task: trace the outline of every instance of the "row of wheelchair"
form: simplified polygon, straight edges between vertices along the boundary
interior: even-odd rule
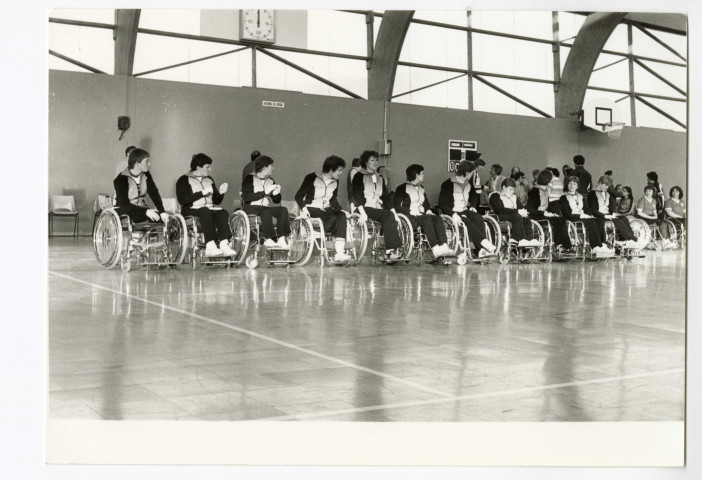
[[[265,239],[261,233],[261,218],[238,209],[228,217],[232,235],[231,245],[236,255],[208,257],[198,217],[184,217],[179,213],[172,213],[166,222],[133,223],[127,215],[122,215],[114,208],[106,208],[99,214],[93,232],[93,245],[96,258],[106,268],[120,267],[125,271],[142,267],[164,268],[188,265],[195,270],[200,266],[218,266],[231,267],[242,265],[252,269],[260,265],[304,266],[310,262],[314,253],[318,264],[354,265],[369,256],[370,265],[413,262],[418,265],[429,263],[464,265],[469,262],[484,264],[492,262],[507,263],[550,262],[554,260],[596,260],[617,257],[630,259],[641,256],[643,248],[660,249],[660,231],[657,225],[650,226],[642,219],[627,217],[637,238],[635,245],[619,240],[614,223],[608,220],[605,225],[609,252],[593,252],[583,222],[566,222],[572,247],[567,250],[555,244],[551,224],[546,220],[530,220],[537,245],[521,246],[511,240],[511,224],[489,213],[483,216],[486,238],[497,248],[492,255],[478,255],[480,247],[471,242],[466,225],[458,218],[441,215],[446,231],[450,254],[436,258],[426,236],[419,227],[415,229],[406,215],[398,214],[398,229],[402,242],[398,258],[387,257],[381,223],[370,220],[364,222],[357,213],[347,217],[347,234],[345,246],[347,260],[335,262],[333,234],[325,231],[322,219],[295,216],[296,206],[292,206],[288,248],[271,248],[264,245]],[[683,224],[669,218],[668,230],[671,241],[680,246],[685,245],[685,230]]]

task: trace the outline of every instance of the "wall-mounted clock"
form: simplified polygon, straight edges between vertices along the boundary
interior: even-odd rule
[[[241,10],[240,16],[241,20],[240,27],[240,39],[244,40],[269,43],[275,43],[275,31],[276,27],[274,10],[262,9],[257,10]]]

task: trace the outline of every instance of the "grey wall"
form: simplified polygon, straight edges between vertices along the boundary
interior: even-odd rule
[[[293,92],[245,88],[233,88],[60,71],[49,72],[49,194],[75,194],[82,220],[81,233],[90,234],[93,200],[98,193],[111,193],[116,162],[124,158],[124,149],[132,143],[151,152],[153,174],[163,197],[175,197],[174,183],[186,171],[193,153],[204,152],[212,157],[216,182],[229,182],[231,190],[224,200],[228,209],[239,191],[241,170],[255,148],[275,159],[273,176],[282,184],[284,199],[291,200],[305,174],[318,169],[324,157],[334,153],[349,161],[367,148],[377,149],[383,130],[383,104],[379,102],[308,95]],[[436,202],[440,182],[449,176],[446,169],[447,143],[449,139],[475,140],[488,165],[498,162],[507,170],[516,164],[525,172],[548,165],[560,167],[578,153],[586,157],[586,166],[595,177],[608,168],[615,170],[615,181],[633,186],[636,196],[641,194],[647,170],[657,170],[665,187],[686,182],[686,134],[663,130],[627,127],[619,141],[613,141],[598,132],[580,131],[577,122],[396,104],[389,105],[388,134],[394,147],[388,162],[394,185],[404,180],[404,169],[411,163],[422,163],[426,169],[426,186],[432,203]],[[118,115],[130,115],[133,124],[121,142],[116,125]],[[263,108],[262,100],[285,101],[285,108]],[[344,204],[346,184],[342,182]]]

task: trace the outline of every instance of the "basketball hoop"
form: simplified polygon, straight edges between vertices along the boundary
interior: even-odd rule
[[[602,125],[603,132],[606,132],[611,139],[616,139],[620,138],[625,122],[610,122]]]

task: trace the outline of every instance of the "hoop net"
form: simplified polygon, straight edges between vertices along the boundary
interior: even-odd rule
[[[616,139],[620,138],[625,122],[612,122],[610,123],[605,123],[603,126],[603,131],[606,131],[610,139]]]

